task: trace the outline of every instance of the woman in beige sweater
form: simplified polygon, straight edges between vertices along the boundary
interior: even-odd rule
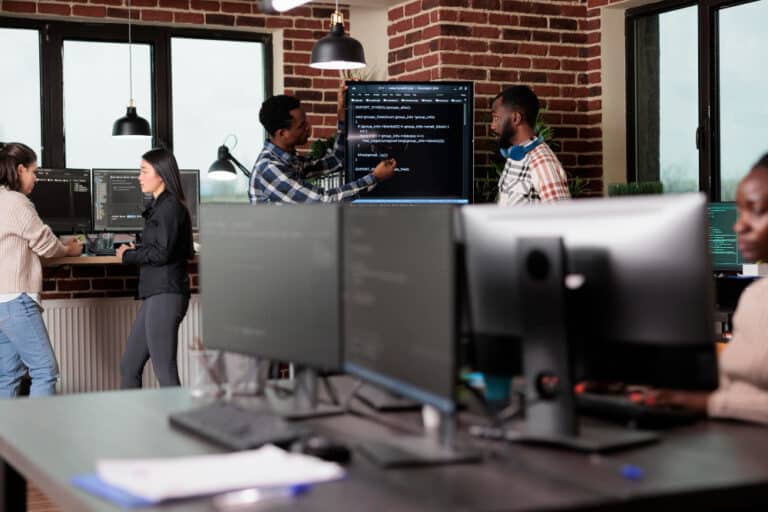
[[[52,257],[68,255],[79,255],[82,251],[82,245],[74,241],[67,245],[62,244],[47,225],[43,223],[30,200],[26,197],[34,188],[37,165],[35,152],[21,143],[0,144],[0,399],[17,396],[20,381],[28,368],[32,380],[30,396],[53,395],[58,377],[58,367],[41,314],[39,296],[42,286],[42,273],[40,257]]]
[[[708,416],[739,419],[768,424],[768,278],[761,278],[748,287],[741,295],[734,317],[734,335],[720,357],[720,388],[712,393],[662,390],[648,396],[650,401],[662,405],[676,405],[707,412]],[[734,229],[738,236],[740,250],[747,261],[768,260],[768,154],[766,154],[741,181],[737,189],[736,202],[738,217]]]

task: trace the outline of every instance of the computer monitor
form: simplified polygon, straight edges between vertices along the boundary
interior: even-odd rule
[[[91,197],[91,182],[90,169],[61,169],[39,168],[36,173],[36,184],[29,197],[34,204],[41,218],[57,234],[84,233],[91,230],[92,222]]]
[[[182,169],[180,172],[181,182],[187,205],[189,209],[193,230],[198,230],[199,226],[198,213],[200,201],[200,185],[199,170],[188,170]]]
[[[448,205],[395,206],[391,205],[351,205],[344,209],[343,236],[343,259],[344,307],[343,322],[345,371],[417,401],[433,406],[442,413],[447,426],[456,410],[458,355],[457,261],[454,239],[454,208]],[[360,448],[382,465],[416,464],[454,462],[473,458],[473,454],[457,451],[447,436],[440,445],[422,438],[400,437],[384,443],[366,443]]]
[[[735,202],[725,202],[708,204],[707,211],[709,223],[709,248],[714,271],[740,271],[744,262],[741,253],[738,248],[738,241],[734,228],[738,215]]]
[[[349,82],[347,94],[347,129],[346,172],[348,182],[370,173],[380,161],[387,158],[396,158],[398,171],[392,179],[379,184],[358,201],[363,202],[415,203],[426,202],[468,203],[472,196],[473,158],[473,84],[469,82]]]
[[[94,231],[121,232],[140,232],[144,226],[144,221],[142,213],[151,200],[151,196],[143,194],[138,180],[139,169],[93,169],[93,193]]]
[[[295,363],[307,368],[307,381],[313,380],[311,370],[336,370],[342,367],[342,350],[340,320],[340,235],[341,211],[339,205],[290,205],[204,204],[201,209],[201,248],[200,263],[203,340],[206,347]],[[319,410],[315,403],[294,405],[294,411],[277,411],[290,416],[301,416],[303,408],[310,414],[321,414],[329,408]],[[314,386],[312,382],[296,384]],[[308,394],[314,394],[315,390],[309,389]]]
[[[572,383],[583,378],[693,389],[716,389],[718,380],[713,324],[713,291],[707,244],[706,199],[700,194],[638,198],[582,200],[558,204],[511,208],[483,205],[464,207],[461,216],[466,259],[471,322],[480,370],[496,374],[515,374],[522,366],[528,394],[536,398],[526,410],[528,435],[519,437],[589,450],[609,449],[649,441],[653,436],[612,436],[582,431],[579,437],[573,406]]]
[[[132,169],[93,169],[93,191],[94,231],[117,231],[138,232],[142,230],[144,226],[143,212],[152,200],[152,195],[142,193],[138,179],[140,171]],[[198,213],[200,197],[199,170],[180,170],[181,182],[190,212],[193,230],[198,230]]]

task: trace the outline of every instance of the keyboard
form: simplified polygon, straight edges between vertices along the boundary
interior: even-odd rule
[[[666,407],[654,407],[631,401],[627,396],[620,394],[601,394],[584,392],[575,394],[577,410],[579,414],[634,427],[640,429],[661,429],[692,424],[705,416],[701,413],[681,408]]]
[[[310,435],[311,431],[306,427],[289,423],[270,411],[249,409],[225,402],[216,402],[202,407],[169,415],[169,422],[173,427],[198,436],[225,448],[238,451],[257,448],[265,444],[274,444],[285,448],[298,438]]]

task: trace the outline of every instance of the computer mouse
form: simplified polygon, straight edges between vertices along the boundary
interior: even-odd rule
[[[312,436],[295,442],[291,447],[291,451],[317,457],[324,460],[340,463],[347,463],[351,457],[351,452],[344,444],[319,436]]]

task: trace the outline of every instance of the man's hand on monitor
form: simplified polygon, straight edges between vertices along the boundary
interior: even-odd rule
[[[372,173],[377,182],[381,182],[390,179],[394,175],[396,166],[396,160],[392,158],[384,160],[378,164]]]

